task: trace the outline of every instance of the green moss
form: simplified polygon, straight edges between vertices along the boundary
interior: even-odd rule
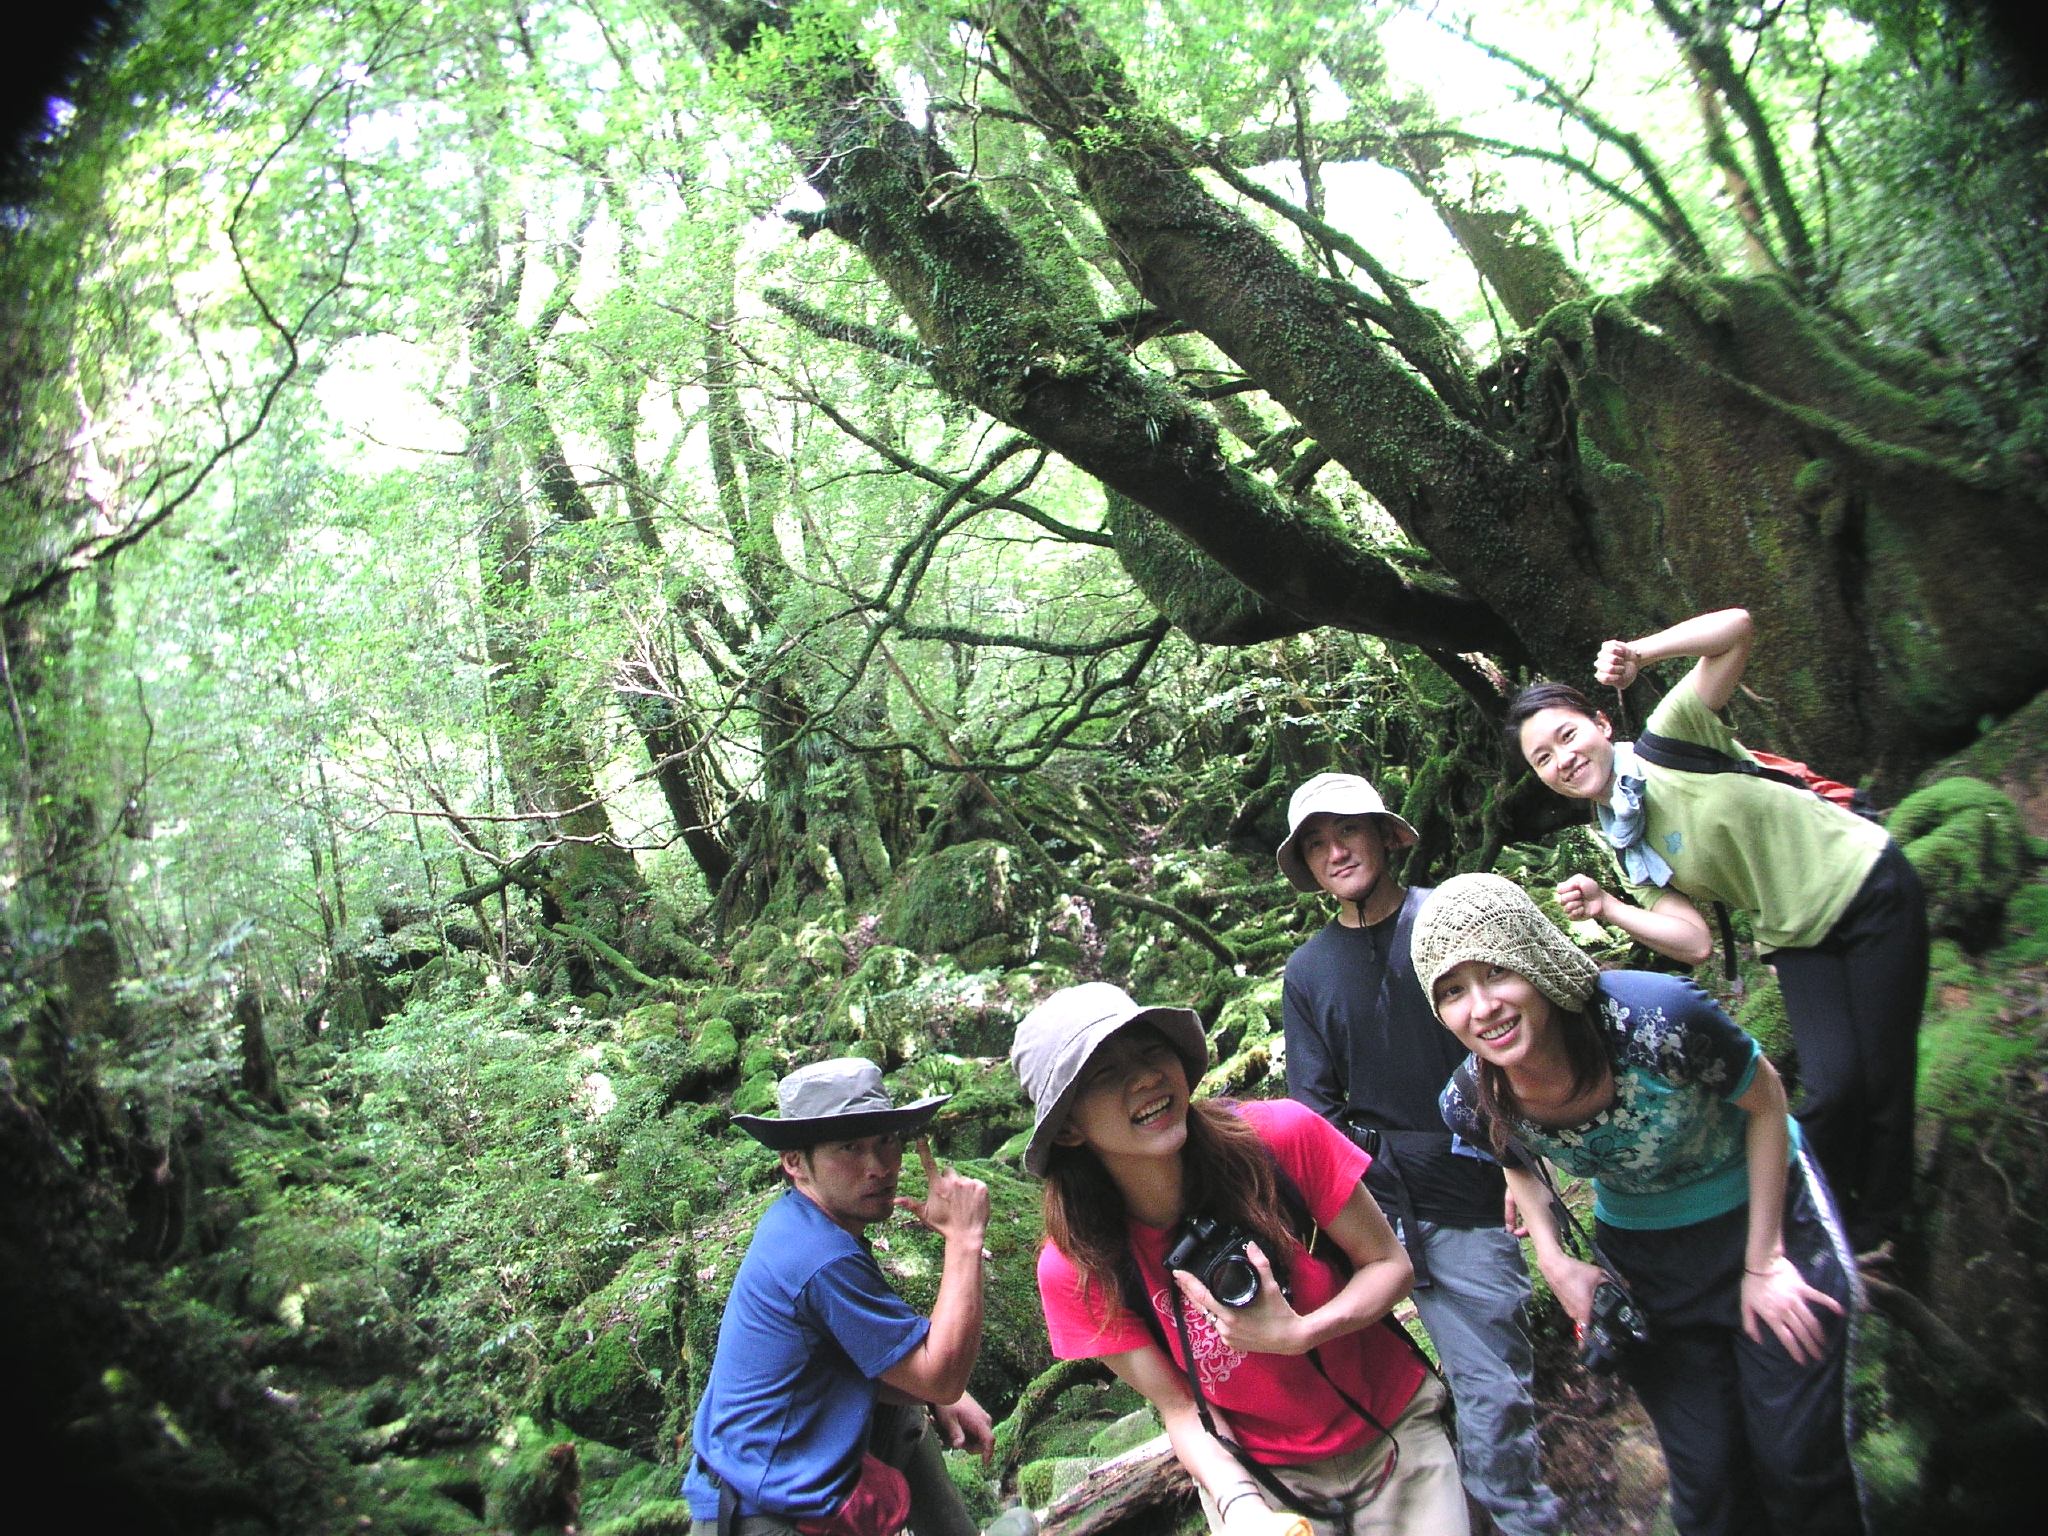
[[[1120,564],[1155,610],[1193,640],[1207,644],[1240,644],[1297,630],[1301,620],[1266,602],[1158,516],[1113,490],[1108,494],[1104,523]]]
[[[922,954],[956,953],[982,938],[1001,936],[1016,940],[1029,933],[1031,916],[1045,904],[1044,878],[1029,868],[1014,850],[999,841],[983,840],[945,849],[919,862],[892,894],[882,916],[882,928],[895,943]]]
[[[579,1433],[620,1448],[651,1449],[670,1409],[667,1396],[680,1363],[676,1289],[669,1249],[666,1244],[641,1249],[610,1283],[564,1316],[554,1338],[555,1363],[542,1380],[542,1400],[548,1412]]]
[[[1126,1414],[1095,1433],[1088,1441],[1088,1453],[1099,1457],[1112,1458],[1155,1438],[1162,1432],[1162,1425],[1156,1410],[1148,1406]]]
[[[406,1536],[471,1536],[488,1528],[479,1512],[485,1507],[484,1473],[472,1457],[412,1459],[386,1458],[364,1471],[375,1513],[364,1517],[366,1526],[379,1530],[404,1532]]]
[[[695,1034],[690,1043],[686,1064],[689,1074],[701,1081],[722,1077],[732,1072],[739,1063],[739,1044],[737,1032],[730,1020],[716,1015],[698,1020],[695,1026]]]
[[[1981,1139],[1987,1128],[1996,1124],[2011,1101],[2013,1076],[2025,1070],[2036,1054],[2034,1045],[2009,1022],[2006,998],[1954,942],[1937,941],[1933,954],[1931,993],[1934,1004],[1927,1011],[1920,1035],[1918,1093],[1920,1119],[1944,1125],[1950,1134],[1967,1142]]]
[[[1812,459],[1803,464],[1793,478],[1793,493],[1801,502],[1813,502],[1833,493],[1839,477],[1836,466],[1828,459]]]
[[[1043,1230],[1040,1186],[1016,1168],[987,1160],[958,1158],[955,1167],[990,1186],[991,1213],[984,1242],[990,1257],[985,1269],[983,1346],[975,1371],[974,1393],[998,1419],[1004,1416],[1019,1393],[1052,1362],[1036,1285],[1036,1258]],[[870,1230],[879,1237],[877,1259],[891,1283],[915,1310],[928,1314],[935,1300],[943,1262],[943,1241],[908,1215]],[[922,1175],[914,1166],[906,1166],[902,1189],[905,1195],[922,1195]]]
[[[1042,1508],[1081,1482],[1095,1464],[1095,1458],[1088,1456],[1060,1456],[1040,1459],[1024,1465],[1018,1473],[1018,1491],[1023,1502],[1035,1508]]]
[[[2025,967],[2048,966],[2048,884],[2031,883],[2020,890],[2006,907],[2005,942],[1991,958],[1998,966],[2015,970]]]
[[[2022,796],[2048,788],[2048,690],[1992,726],[1968,748],[1944,762],[1934,777],[1945,778],[1961,774],[1995,782]]]
[[[1736,1022],[1760,1043],[1771,1060],[1782,1068],[1794,1053],[1794,1046],[1781,992],[1773,976],[1766,970],[1760,969],[1750,980],[1750,990],[1734,1011]]]
[[[619,1038],[629,1043],[647,1039],[674,1036],[678,1029],[679,1011],[677,1005],[671,1002],[656,1002],[634,1008],[625,1013],[619,1021]]]
[[[693,1518],[687,1503],[677,1500],[661,1500],[642,1504],[631,1513],[619,1518],[589,1525],[588,1536],[689,1536]]]
[[[759,1115],[773,1113],[777,1104],[776,1089],[780,1074],[771,1068],[747,1078],[732,1096],[731,1111],[735,1114]]]
[[[647,1508],[676,1504],[681,1471],[678,1466],[624,1453],[600,1443],[587,1441],[580,1443],[584,1475],[584,1498],[581,1514],[585,1530],[595,1530],[623,1520]]]
[[[573,1440],[519,1445],[487,1479],[486,1518],[493,1527],[516,1533],[561,1529],[574,1515],[574,1498],[581,1484],[577,1450]]]
[[[1934,931],[1979,946],[1994,932],[2005,905],[2019,885],[2030,856],[2018,807],[2002,791],[1973,777],[1946,778],[1912,794],[1894,810],[1887,827],[1914,865],[1926,887],[1929,918]]]
[[[1263,978],[1256,987],[1232,999],[1224,1005],[1210,1033],[1212,1049],[1219,1055],[1264,1042],[1276,1033],[1280,1024],[1281,976],[1275,973]]]

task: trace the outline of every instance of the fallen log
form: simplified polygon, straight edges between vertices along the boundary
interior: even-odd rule
[[[1162,1434],[1094,1467],[1081,1482],[1052,1502],[1041,1521],[1041,1536],[1094,1536],[1133,1519],[1146,1518],[1148,1530],[1169,1529],[1197,1506],[1197,1497],[1193,1481],[1174,1457],[1166,1436]]]

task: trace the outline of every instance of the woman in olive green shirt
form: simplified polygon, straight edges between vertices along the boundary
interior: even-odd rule
[[[1560,683],[1538,683],[1524,690],[1509,707],[1510,736],[1539,778],[1562,796],[1591,803],[1633,904],[1584,874],[1563,882],[1556,893],[1566,916],[1607,922],[1651,948],[1694,966],[1710,959],[1714,940],[1700,906],[1716,901],[1749,914],[1759,948],[1776,969],[1798,1052],[1804,1096],[1798,1118],[1839,1200],[1855,1247],[1869,1250],[1896,1234],[1910,1188],[1917,1034],[1927,981],[1928,940],[1924,900],[1914,868],[1881,828],[1803,788],[1740,773],[1708,773],[1668,768],[1641,758],[1582,694]],[[1648,732],[1748,758],[1719,715],[1740,682],[1755,636],[1746,610],[1730,609],[1700,615],[1641,639],[1603,643],[1594,672],[1601,684],[1625,689],[1646,664],[1679,657],[1698,658],[1688,675],[1650,716]]]

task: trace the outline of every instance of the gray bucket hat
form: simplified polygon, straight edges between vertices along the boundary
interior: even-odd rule
[[[1144,1007],[1115,985],[1097,982],[1063,988],[1038,1005],[1018,1025],[1009,1058],[1035,1108],[1035,1124],[1024,1154],[1025,1168],[1043,1178],[1057,1136],[1063,1127],[1087,1062],[1108,1038],[1127,1025],[1142,1022],[1153,1024],[1183,1057],[1191,1089],[1209,1066],[1208,1045],[1199,1015],[1188,1007]]]
[[[767,1146],[777,1151],[806,1148],[827,1141],[854,1140],[892,1130],[908,1136],[924,1128],[950,1095],[931,1096],[901,1107],[894,1106],[883,1084],[880,1066],[861,1057],[841,1057],[818,1062],[795,1070],[778,1082],[777,1095],[780,1118],[734,1114],[732,1121]]]
[[[1593,994],[1599,975],[1598,964],[1542,913],[1528,893],[1509,879],[1493,874],[1464,874],[1446,881],[1426,900],[1416,918],[1410,940],[1414,973],[1434,1013],[1434,981],[1465,961],[1484,960],[1524,976],[1556,1006],[1577,1012]]]
[[[1418,841],[1418,833],[1400,816],[1390,811],[1369,781],[1358,775],[1323,772],[1297,787],[1290,800],[1288,814],[1289,833],[1275,852],[1279,868],[1296,890],[1313,894],[1320,889],[1298,849],[1298,836],[1309,818],[1318,814],[1345,816],[1371,815],[1382,818],[1394,826],[1396,846],[1407,847]]]

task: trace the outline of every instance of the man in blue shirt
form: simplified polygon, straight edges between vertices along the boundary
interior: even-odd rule
[[[924,1405],[948,1444],[989,1456],[993,1448],[991,1420],[965,1389],[982,1331],[983,1242],[990,1204],[986,1185],[938,1166],[920,1137],[928,1194],[920,1201],[896,1196],[905,1142],[924,1128],[944,1097],[894,1107],[874,1062],[841,1057],[797,1070],[778,1085],[779,1117],[734,1116],[735,1122],[777,1153],[789,1188],[766,1211],[735,1277],[710,1374],[694,1423],[693,1453],[683,1486],[698,1536],[785,1536],[799,1530],[881,1536],[906,1498],[918,1536],[970,1536],[976,1529],[942,1463]],[[869,1251],[864,1231],[901,1205],[945,1238],[942,1279],[930,1319],[919,1316],[894,1292]]]

